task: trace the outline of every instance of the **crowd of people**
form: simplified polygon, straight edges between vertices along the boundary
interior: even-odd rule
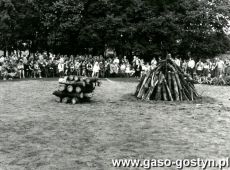
[[[151,66],[149,63],[143,63],[145,62],[134,55],[133,61],[129,62],[126,56],[120,59],[117,57],[104,58],[103,56],[81,55],[74,56],[46,54],[47,53],[38,53],[33,55],[28,55],[24,54],[20,55],[14,54],[6,56],[0,56],[0,79],[6,80],[9,79],[11,80],[15,78],[23,79],[24,78],[33,78],[62,77],[66,75],[73,75],[93,77],[99,77],[103,78],[108,77],[113,77],[117,76],[128,77],[134,76],[135,77],[139,77],[146,71],[150,70]],[[157,62],[153,62],[154,66],[156,66]]]
[[[120,58],[116,57],[104,58],[101,54],[100,56],[84,55],[71,56],[63,55],[56,55],[44,53],[39,53],[32,55],[27,54],[23,54],[19,55],[14,53],[5,57],[0,55],[0,79],[6,80],[9,79],[17,78],[21,79],[26,78],[61,77],[72,74],[73,75],[93,77],[99,77],[103,78],[120,76],[123,77],[133,77],[140,78],[144,74],[145,74],[156,67],[158,61],[154,58],[149,62],[144,62],[144,60],[137,57],[138,56],[133,56],[132,61],[129,61],[126,56]],[[226,75],[230,75],[230,63],[228,59],[224,61],[218,58],[212,59],[213,60],[208,59],[203,61],[201,59],[197,62],[191,58],[188,60],[182,60],[176,57],[174,60],[177,65],[182,68],[184,72],[189,74],[193,77],[220,77]]]
[[[175,58],[175,63],[182,68],[184,72],[188,74],[193,78],[199,81],[201,78],[205,80],[209,79],[210,78],[222,78],[230,75],[230,61],[227,59],[223,60],[217,57],[213,59],[203,59],[205,60],[199,59],[196,63],[195,60],[193,58],[189,58],[189,60],[182,60],[178,58]]]

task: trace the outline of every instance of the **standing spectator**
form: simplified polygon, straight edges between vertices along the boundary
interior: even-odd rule
[[[157,62],[155,58],[154,57],[151,61],[151,70],[155,69],[157,65]]]
[[[75,61],[75,72],[77,76],[81,76],[80,72],[80,68],[81,64],[78,59],[76,60]]]
[[[132,64],[132,68],[136,68],[136,63],[137,57],[135,55],[133,58]]]
[[[86,66],[87,72],[87,76],[90,77],[92,76],[93,71],[93,67],[90,61],[89,61]]]
[[[99,72],[99,76],[103,78],[105,77],[105,67],[103,62],[102,60],[99,64],[100,69]]]
[[[203,76],[203,73],[204,65],[203,63],[200,58],[199,61],[196,65],[196,71],[198,76]]]
[[[209,75],[210,71],[210,66],[208,61],[207,59],[204,63],[203,68],[203,75],[205,79],[206,83],[207,81],[207,79]]]
[[[86,60],[83,60],[82,64],[81,65],[81,70],[82,70],[81,74],[82,76],[86,76],[86,67],[87,63],[86,65]]]
[[[73,60],[71,58],[70,62],[69,67],[70,65],[70,74],[74,74],[74,68],[75,68]]]
[[[5,60],[4,56],[2,55],[0,58],[0,64],[3,64]]]
[[[59,62],[58,67],[59,76],[62,77],[64,76],[64,63],[63,62]]]
[[[218,58],[217,59],[217,75],[215,76],[220,77],[222,77],[224,73],[225,66],[224,61]]]
[[[136,66],[135,72],[135,76],[136,78],[140,78],[141,76],[142,67],[140,61],[139,61]]]
[[[177,57],[175,57],[175,62],[177,66],[181,67],[181,60]]]
[[[22,60],[20,60],[17,67],[18,69],[19,78],[22,79],[20,78],[25,78],[24,65]]]
[[[211,62],[211,67],[210,71],[211,73],[211,77],[216,77],[216,76],[217,72],[216,74],[217,70],[216,72],[217,68],[217,64],[216,60],[213,60],[212,64]]]
[[[183,69],[184,73],[187,73],[188,62],[187,64],[186,60],[184,60],[182,64],[182,71]]]
[[[110,66],[109,61],[106,60],[104,64],[105,66],[105,76],[106,78],[110,77]]]
[[[99,69],[100,71],[99,63],[96,61],[93,67],[93,70],[92,77],[97,77],[98,79],[99,75]]]
[[[128,77],[129,79],[131,72],[131,66],[128,62],[126,65],[126,71],[125,69],[126,77]]]
[[[151,71],[151,67],[148,61],[145,66],[146,68],[146,74],[150,72]]]
[[[187,70],[188,72],[192,77],[193,78],[194,71],[195,67],[195,61],[190,57],[189,61],[188,62],[188,66]]]

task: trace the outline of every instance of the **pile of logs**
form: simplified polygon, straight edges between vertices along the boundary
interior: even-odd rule
[[[66,103],[70,103],[74,104],[83,102],[87,102],[90,101],[91,97],[93,96],[93,92],[96,86],[100,86],[101,82],[96,78],[82,77],[70,75],[59,79],[59,85],[58,90],[53,92],[53,95],[57,96],[59,98],[59,102]]]
[[[184,73],[176,64],[172,59],[168,58],[165,60],[160,61],[156,68],[145,75],[141,78],[140,82],[137,87],[135,94],[136,97],[143,100],[153,100],[174,101],[191,101],[195,100],[200,97],[197,92],[195,88],[193,83],[193,79],[187,74]]]

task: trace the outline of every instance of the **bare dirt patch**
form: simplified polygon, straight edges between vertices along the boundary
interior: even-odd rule
[[[18,170],[31,169],[50,170],[56,169],[65,170],[107,170],[122,169],[122,168],[112,168],[112,159],[149,159],[170,159],[217,158],[224,158],[229,156],[230,150],[230,115],[229,93],[230,87],[219,87],[198,85],[196,89],[205,96],[202,100],[195,102],[172,103],[168,102],[144,102],[136,100],[132,94],[135,90],[137,83],[134,81],[129,82],[117,81],[103,81],[102,87],[96,89],[91,103],[76,105],[67,105],[55,102],[56,97],[51,95],[57,86],[57,81],[38,81],[0,82],[0,169]]]

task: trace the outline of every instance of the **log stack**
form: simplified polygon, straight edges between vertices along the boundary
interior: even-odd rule
[[[193,79],[187,74],[184,73],[180,67],[176,65],[176,64],[172,59],[168,58],[165,60],[163,60],[159,62],[156,68],[148,73],[142,77],[136,89],[135,96],[139,99],[146,100],[150,100],[177,101],[191,101],[195,100],[200,97],[195,88],[193,83]]]
[[[101,82],[96,78],[85,77],[77,76],[70,75],[59,79],[59,85],[58,90],[53,92],[53,95],[57,96],[59,98],[59,102],[66,103],[70,103],[75,104],[84,102],[88,102],[93,96],[93,92],[96,86],[100,86],[101,84]]]

